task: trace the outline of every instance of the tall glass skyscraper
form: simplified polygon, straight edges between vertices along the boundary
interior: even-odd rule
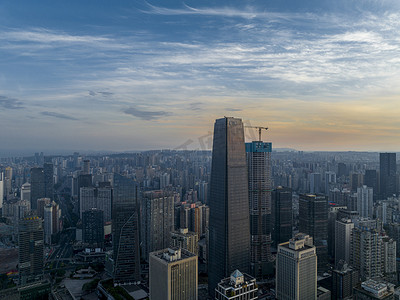
[[[251,272],[253,276],[260,277],[267,273],[267,264],[271,258],[271,191],[271,156],[272,144],[259,141],[254,141],[250,143],[246,143],[246,149],[248,173],[250,221],[251,247]]]
[[[396,187],[396,153],[380,153],[380,191],[381,197],[385,198],[393,196],[393,194],[397,194]]]
[[[209,233],[209,292],[212,297],[217,284],[223,279],[230,276],[231,273],[237,269],[244,273],[249,273],[250,257],[250,241],[248,187],[246,159],[244,136],[244,127],[241,119],[226,117],[215,121],[214,132],[210,189],[210,198],[209,202],[210,210]]]
[[[140,280],[139,226],[137,192],[137,184],[131,179],[118,174],[114,174],[113,187],[113,200],[112,223],[113,245],[114,271],[114,283],[120,284],[125,283],[132,283]]]

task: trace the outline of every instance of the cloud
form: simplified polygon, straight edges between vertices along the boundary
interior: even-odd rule
[[[40,113],[43,114],[41,115],[48,116],[62,119],[71,120],[79,120],[78,118],[72,117],[61,113],[46,111],[44,111]]]
[[[0,106],[6,109],[20,109],[24,108],[22,102],[16,99],[7,97],[8,96],[1,96],[0,94]]]
[[[128,114],[141,119],[144,120],[153,120],[161,118],[167,116],[172,115],[168,112],[162,111],[148,111],[139,109],[132,107],[131,107],[124,110],[124,113]]]
[[[115,94],[112,92],[99,91],[97,92],[90,90],[89,93],[89,95],[95,97],[93,96],[99,95],[105,97],[109,97]]]

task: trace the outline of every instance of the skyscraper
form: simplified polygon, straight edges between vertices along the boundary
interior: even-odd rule
[[[328,236],[328,203],[326,197],[322,195],[305,194],[301,194],[299,200],[299,231],[306,234],[310,235],[313,239],[316,249],[318,257],[318,269],[321,270],[325,268],[328,261],[328,250],[327,246]]]
[[[371,170],[365,170],[364,180],[364,184],[368,187],[373,188],[374,200],[376,200],[376,196],[378,195],[378,180],[377,171],[373,169],[369,169]]]
[[[104,224],[103,211],[93,208],[83,212],[82,223],[82,234],[83,242],[93,246],[102,248],[104,245]]]
[[[49,198],[52,200],[54,199],[54,191],[53,176],[54,178],[53,164],[51,163],[44,163],[43,167],[44,185],[44,197]]]
[[[317,300],[317,259],[316,250],[313,245],[312,238],[307,235],[299,233],[288,242],[278,245],[278,250],[276,262],[276,299],[283,300],[300,300],[304,299]]]
[[[292,238],[293,217],[292,196],[292,190],[288,188],[284,187],[278,187],[272,191],[272,224],[273,228],[272,231],[273,235],[272,239],[275,247],[281,243],[288,241]]]
[[[248,189],[246,158],[244,138],[244,130],[242,120],[230,117],[221,118],[215,121],[213,145],[211,177],[210,186],[210,198],[209,202],[210,210],[209,233],[209,292],[212,297],[215,289],[219,281],[227,277],[237,269],[247,273],[249,272],[250,259],[250,239]]]
[[[44,172],[43,168],[38,168],[36,167],[31,169],[31,209],[35,210],[36,208],[37,210],[37,200],[40,198],[45,198],[45,183]]]
[[[267,264],[271,259],[271,252],[270,248],[271,242],[271,190],[272,186],[271,179],[271,158],[272,144],[259,141],[254,141],[251,143],[246,143],[246,150],[248,173],[250,226],[251,244],[251,274],[257,277],[266,273],[267,269]]]
[[[357,211],[359,212],[360,216],[361,217],[366,218],[370,217],[371,219],[373,216],[373,189],[364,185],[365,186],[357,188]]]
[[[174,197],[166,195],[163,191],[151,191],[149,192],[145,192],[142,199],[141,211],[142,237],[141,241],[143,246],[143,258],[147,261],[149,258],[149,253],[155,251],[167,248],[170,243],[170,235],[174,228]]]
[[[380,191],[381,197],[386,198],[394,195],[392,194],[397,194],[396,187],[396,153],[380,153]]]
[[[138,214],[137,191],[137,184],[131,179],[118,174],[114,174],[113,183],[114,190],[112,218],[113,251],[114,265],[114,283],[132,283],[140,280],[140,263],[139,240],[139,221]]]
[[[309,177],[310,179],[310,193],[313,194],[317,194],[321,193],[321,186],[322,182],[321,177],[322,179],[321,173],[311,173]]]
[[[43,277],[43,254],[44,247],[43,243],[44,237],[43,233],[42,220],[36,216],[31,215],[25,217],[19,221],[18,229],[19,257],[19,262],[18,266],[19,272],[19,283],[24,284],[39,280]]]
[[[150,299],[155,300],[172,300],[177,299],[194,300],[198,300],[198,291],[197,287],[198,283],[198,260],[197,255],[179,248],[169,248],[150,253],[149,266],[149,277]]]
[[[349,219],[344,218],[340,220],[336,220],[335,225],[335,266],[338,266],[340,261],[344,262],[348,264],[350,263],[350,258],[351,236],[352,230],[354,227],[354,223]]]

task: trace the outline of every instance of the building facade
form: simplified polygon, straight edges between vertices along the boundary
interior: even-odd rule
[[[172,300],[177,299],[194,300],[198,300],[198,274],[197,255],[194,254],[179,248],[169,248],[150,253],[149,260],[149,277],[150,299],[155,300]]]
[[[248,188],[246,158],[244,138],[244,127],[241,119],[226,117],[215,121],[214,132],[209,204],[210,208],[209,235],[209,290],[210,296],[214,296],[214,291],[219,281],[227,277],[235,270],[238,269],[244,272],[249,272],[250,259],[250,241]]]

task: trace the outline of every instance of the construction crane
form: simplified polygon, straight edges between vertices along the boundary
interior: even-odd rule
[[[261,133],[263,129],[267,131],[268,129],[267,127],[253,126],[245,126],[245,128],[253,128],[258,129],[259,137],[259,141],[261,141]]]

